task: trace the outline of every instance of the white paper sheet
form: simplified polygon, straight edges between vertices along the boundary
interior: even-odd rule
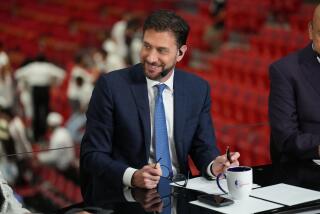
[[[189,203],[203,207],[223,213],[228,214],[235,214],[233,213],[240,214],[244,214],[260,212],[264,211],[279,208],[284,206],[266,201],[250,197],[244,200],[235,200],[235,203],[231,205],[223,207],[214,207],[198,201],[192,201]]]
[[[320,159],[313,159],[313,163],[314,162],[319,165],[320,165]]]
[[[216,183],[216,180],[207,180],[206,178],[202,177],[197,177],[189,180],[186,188],[189,189],[196,190],[209,194],[224,194],[218,187]],[[221,179],[220,181],[221,187],[227,191],[228,191],[226,179]],[[255,188],[260,186],[254,183],[252,188]],[[172,186],[178,186],[177,184],[171,183]],[[183,183],[184,182],[181,182],[181,186]]]
[[[306,202],[315,200],[320,199],[320,192],[299,187],[291,185],[281,183],[274,185],[260,188],[253,190],[252,191],[250,195],[253,196],[271,201],[290,206]]]

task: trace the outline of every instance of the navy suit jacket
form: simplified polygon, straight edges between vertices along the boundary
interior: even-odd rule
[[[284,58],[276,62],[270,66],[270,77],[271,83],[269,101],[269,113],[271,128],[270,150],[273,162],[283,162],[293,160],[319,158],[318,146],[320,145],[320,63],[317,61],[316,54],[312,49],[312,45],[310,43],[307,47]]]
[[[123,185],[123,174],[128,167],[141,168],[148,163],[151,140],[150,115],[146,80],[141,63],[131,67],[102,75],[97,82],[88,109],[86,131],[82,141],[80,166],[82,187],[82,191],[85,201],[90,204],[94,204],[98,201],[103,199],[103,194],[108,191],[122,191]],[[174,80],[174,136],[177,156],[181,173],[188,173],[188,154],[193,159],[196,165],[204,173],[207,166],[219,153],[215,143],[215,137],[210,112],[211,103],[209,86],[207,82],[194,75],[175,69]]]

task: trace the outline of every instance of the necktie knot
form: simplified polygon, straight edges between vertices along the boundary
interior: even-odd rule
[[[158,97],[160,95],[161,96],[163,92],[166,87],[166,85],[164,84],[158,84],[159,85],[156,85],[157,90],[158,88]]]

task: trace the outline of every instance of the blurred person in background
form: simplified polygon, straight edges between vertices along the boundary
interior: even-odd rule
[[[71,75],[67,91],[67,94],[72,110],[71,114],[66,123],[66,127],[70,134],[74,143],[80,143],[84,133],[85,122],[86,122],[85,112],[87,109],[88,104],[90,100],[94,85],[93,85],[95,80],[93,75],[89,71],[89,66],[85,59],[85,53],[79,53],[75,59],[75,64],[71,71]],[[93,58],[93,64],[95,61]]]
[[[70,178],[70,175],[73,170],[73,162],[75,159],[74,144],[72,140],[71,136],[69,132],[63,125],[63,118],[59,113],[55,112],[50,112],[47,118],[47,123],[51,132],[51,134],[49,138],[49,142],[48,149],[53,149],[48,151],[39,153],[37,157],[40,163],[51,165],[58,169],[61,172],[68,178]]]
[[[313,18],[309,24],[309,37],[311,41],[306,47],[277,61],[270,66],[269,74],[271,83],[270,87],[269,106],[269,113],[271,129],[270,148],[271,156],[273,163],[297,160],[312,159],[320,159],[320,110],[319,112],[320,102],[319,100],[320,94],[320,4],[314,10]]]
[[[0,100],[2,107],[9,109],[13,107],[14,103],[14,92],[15,94],[14,88],[14,84],[13,77],[11,71],[10,61],[8,56],[5,51],[3,45],[0,41]]]
[[[17,164],[19,176],[15,182],[17,185],[21,184],[25,184],[26,182],[30,182],[32,178],[31,163],[31,157],[32,147],[30,142],[28,139],[26,129],[22,119],[11,109],[2,108],[0,103],[0,117],[8,122],[8,131],[10,142],[13,147],[10,152],[10,154],[15,154],[26,153],[28,154],[17,155],[12,157],[13,161]]]
[[[68,99],[72,110],[72,113],[77,112],[80,110],[81,97],[82,96],[80,92],[83,88],[94,84],[92,83],[96,80],[94,78],[89,71],[89,66],[86,60],[86,54],[81,52],[82,53],[79,52],[75,57],[74,65],[71,70],[71,75],[68,83],[67,94]]]
[[[117,54],[123,58],[123,59],[127,59],[128,51],[128,47],[126,43],[126,31],[128,22],[131,18],[131,14],[126,13],[126,14],[123,15],[122,19],[116,22],[113,26],[111,30],[111,37],[115,43],[117,48]]]
[[[115,23],[112,28],[109,37],[108,35],[103,44],[103,48],[108,52],[108,58],[109,63],[112,62],[116,65],[119,64],[119,67],[109,67],[107,71],[111,71],[123,68],[128,65],[136,64],[139,60],[139,53],[141,46],[141,19],[138,15],[126,14],[123,19]],[[120,66],[121,64],[121,60],[122,58],[124,66]]]
[[[15,184],[16,179],[19,175],[19,171],[17,165],[16,167],[16,162],[15,158],[9,157],[5,155],[11,154],[15,154],[15,143],[12,136],[11,137],[12,131],[12,122],[8,116],[9,115],[5,112],[9,110],[2,107],[0,113],[0,155],[1,153],[0,162],[0,213],[15,213],[20,214],[25,213],[29,213],[29,211],[23,208],[21,203],[17,200],[16,196],[19,197],[12,190],[8,183]]]
[[[2,154],[0,157],[0,170],[3,174],[3,178],[11,184],[14,184],[16,180],[19,175],[19,173],[15,158],[7,155],[11,154],[15,154],[15,151],[14,144],[9,132],[9,120],[6,114],[0,112],[0,154]]]
[[[127,59],[127,63],[128,65],[132,65],[136,64],[140,62],[140,52],[142,45],[141,38],[142,40],[142,31],[141,27],[142,27],[141,19],[137,16],[138,17],[132,17],[132,18],[128,20],[127,25],[126,31],[125,33],[126,43],[128,50]]]
[[[126,65],[125,58],[119,54],[119,53],[116,41],[107,33],[107,36],[105,40],[102,45],[103,50],[106,52],[106,60],[105,64],[106,68],[105,68],[106,73],[116,70],[121,69],[126,67]]]
[[[208,28],[204,36],[204,40],[209,44],[213,53],[216,53],[219,49],[223,42],[224,31],[225,19],[225,13],[226,4],[227,0],[210,0],[209,10],[211,14],[213,22],[213,25]]]
[[[50,95],[49,91],[52,85],[57,85],[61,83],[65,76],[65,71],[52,63],[48,62],[43,55],[38,55],[35,60],[23,66],[16,70],[15,77],[19,83],[20,87],[21,95],[21,100],[25,108],[32,108],[32,118],[33,138],[35,142],[41,142],[44,138],[46,131],[47,126],[46,123],[46,119],[49,112],[49,105]]]
[[[106,73],[106,66],[107,52],[102,48],[97,48],[99,49],[94,49],[91,55],[92,55],[93,62],[95,69],[97,69],[99,72],[99,76],[102,73]]]
[[[8,66],[9,64],[9,58],[6,52],[5,52],[3,43],[0,41],[0,65],[1,67]]]
[[[71,115],[66,123],[66,127],[70,133],[70,134],[72,138],[75,143],[80,143],[82,138],[84,134],[84,129],[86,121],[86,118],[85,113],[87,109],[92,93],[94,85],[84,79],[86,78],[80,75],[76,76],[76,75],[72,77],[75,78],[76,88],[74,92],[74,96],[75,100],[73,100],[77,102],[77,108],[73,110],[72,114]]]

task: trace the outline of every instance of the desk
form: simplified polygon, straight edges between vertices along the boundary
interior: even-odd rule
[[[262,186],[267,186],[279,183],[284,183],[307,188],[310,189],[320,191],[320,166],[310,161],[311,162],[295,163],[289,163],[277,165],[268,165],[253,167],[253,178],[254,182]],[[121,214],[132,213],[157,213],[150,211],[153,208],[147,207],[148,212],[142,207],[140,203],[134,202],[126,202],[126,201],[123,195],[115,194],[107,194],[104,202],[100,202],[99,206],[95,208],[90,208],[93,213],[117,213]],[[176,210],[171,213],[184,214],[212,214],[217,212],[196,206],[189,203],[189,201],[196,200],[196,198],[200,193],[195,191],[177,187],[173,187],[172,201]],[[310,202],[293,206],[286,206],[279,209],[266,211],[260,213],[297,213],[309,210],[320,210],[320,200]],[[78,204],[61,210],[57,213],[77,213],[74,211],[85,209],[83,204]],[[138,192],[141,190],[135,190]],[[93,211],[97,210],[97,212]]]

